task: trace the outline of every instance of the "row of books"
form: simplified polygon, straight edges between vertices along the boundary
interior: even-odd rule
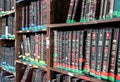
[[[47,73],[46,72],[39,69],[34,69],[32,77],[32,82],[47,82]]]
[[[2,39],[15,38],[13,35],[14,35],[14,14],[11,14],[11,15],[3,17],[2,18],[2,32],[1,37]],[[12,36],[13,36],[13,37],[12,38]]]
[[[1,71],[0,76],[0,82],[15,82],[15,78],[14,75],[11,74],[5,71]]]
[[[120,77],[119,73],[120,73],[119,69],[120,65],[119,61],[120,43],[120,32],[119,28],[108,28],[104,29],[90,29],[74,31],[59,31],[55,30],[54,33],[54,48],[53,53],[54,51],[53,58],[53,64],[54,68],[55,68],[78,74],[84,74],[86,73],[100,79],[100,78],[107,79],[113,81],[116,79],[120,81],[119,77]]]
[[[47,77],[46,72],[39,69],[33,69],[32,67],[28,66],[27,66],[24,73],[22,78],[20,82],[47,82]]]
[[[46,48],[46,34],[42,33],[41,34],[29,35],[23,35],[23,42],[21,44],[22,55],[26,55],[24,56],[34,59],[36,61],[40,62],[41,61],[45,63],[46,63],[46,53],[47,55]]]
[[[37,0],[39,1],[30,2],[30,4],[28,5],[23,6],[22,9],[22,30],[36,30],[34,31],[38,30],[46,28],[45,27],[46,21],[47,15],[46,17],[47,11],[47,1],[45,0]]]
[[[70,1],[69,5],[70,4],[68,12],[67,20],[66,22],[68,23],[81,21],[79,22],[85,22],[92,21],[100,19],[101,20],[107,19],[115,17],[120,17],[120,3],[119,5],[120,1],[118,0],[70,0]]]
[[[14,66],[14,47],[6,46],[2,46],[2,53],[1,51],[2,55],[2,60],[1,64],[6,64],[10,66]]]
[[[14,9],[14,0],[0,0],[0,11],[10,11]]]
[[[87,81],[77,78],[66,75],[62,74],[56,74],[54,78],[56,79],[53,79],[49,82],[90,82],[88,81]]]

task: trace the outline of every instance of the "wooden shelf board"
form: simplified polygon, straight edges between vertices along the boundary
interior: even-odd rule
[[[71,76],[83,79],[88,81],[97,82],[108,82],[110,81],[101,80],[100,78],[100,80],[93,77],[91,77],[83,75],[79,75],[68,72],[61,70],[53,68],[50,68],[51,71],[53,71],[57,72]]]
[[[36,65],[29,64],[25,62],[19,61],[21,60],[16,60],[16,63],[20,63],[26,65],[32,66],[34,68],[40,68],[42,70],[47,71],[47,68],[35,66]]]
[[[37,33],[42,32],[46,32],[46,30],[40,30],[38,31],[18,31],[16,32],[20,34],[31,33]]]
[[[4,16],[11,15],[9,14],[15,13],[15,10],[10,10],[12,11],[5,11],[6,14],[0,15],[0,19],[1,18]]]
[[[85,25],[89,25],[96,24],[109,23],[116,22],[120,22],[120,18],[111,18],[113,19],[103,20],[99,20],[87,22],[82,22],[70,23],[71,24],[66,23],[54,24],[50,24],[46,26],[52,28],[65,27],[74,26]]]
[[[16,72],[9,71],[4,68],[0,66],[1,68],[2,69],[14,75],[15,76],[16,76]]]
[[[11,41],[15,41],[15,39],[2,39],[0,38],[1,41],[8,41],[6,40]]]

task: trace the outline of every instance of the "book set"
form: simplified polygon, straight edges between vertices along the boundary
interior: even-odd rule
[[[119,44],[118,46],[120,38],[119,28],[115,28],[111,29],[105,28],[103,29],[91,29],[72,31],[64,31],[54,30],[54,45],[53,62],[53,67],[58,69],[61,70],[70,72],[76,74],[82,75],[87,74],[95,77],[99,79],[104,79],[112,81],[115,81],[119,76],[118,74],[116,78],[117,70],[117,60],[119,60],[118,55],[119,57]]]
[[[68,23],[81,22],[86,22],[98,20],[104,20],[113,18],[120,17],[120,9],[119,9],[120,7],[119,0],[79,0],[81,1],[77,0],[70,0],[69,7],[69,9],[66,22]]]
[[[28,5],[23,6],[22,9],[22,26],[21,30],[24,31],[32,31],[30,30],[34,31],[37,31],[45,29],[46,28],[45,24],[46,26],[46,11],[47,13],[46,9],[47,7],[46,0],[40,0],[36,1],[28,3]]]

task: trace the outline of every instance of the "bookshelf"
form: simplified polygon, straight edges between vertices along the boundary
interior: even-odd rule
[[[55,36],[54,31],[64,31],[62,32],[71,31],[76,31],[80,30],[85,31],[89,29],[95,30],[99,30],[107,28],[108,29],[114,28],[118,28],[119,25],[120,27],[119,21],[120,23],[120,18],[113,18],[98,20],[90,21],[84,22],[86,21],[78,22],[78,21],[74,23],[66,23],[67,15],[68,15],[69,7],[70,0],[57,0],[47,1],[45,0],[47,5],[46,11],[46,21],[45,28],[43,28],[41,27],[45,25],[43,25],[39,24],[42,29],[36,30],[35,26],[37,25],[33,26],[32,31],[29,25],[28,26],[24,26],[23,24],[23,20],[27,20],[29,19],[24,19],[22,13],[23,15],[23,8],[38,0],[32,0],[28,2],[27,0],[17,0],[15,3],[15,11],[16,15],[15,26],[15,36],[16,34],[15,43],[15,47],[16,71],[16,82],[20,82],[22,79],[26,70],[27,66],[29,66],[33,68],[34,69],[39,69],[47,73],[46,78],[47,76],[47,82],[51,82],[52,79],[56,79],[55,78],[54,76],[57,74],[63,74],[67,75],[71,77],[75,77],[81,79],[92,82],[110,82],[102,79],[98,79],[89,75],[89,74],[82,75],[70,72],[65,70],[59,69],[53,67],[54,60],[53,56],[54,46],[54,39],[55,41],[54,34]],[[28,57],[30,56],[29,52],[28,54],[25,53],[24,55],[21,46],[21,42],[23,42],[23,36],[29,37],[32,35],[38,35],[40,34],[44,34],[46,35],[45,39],[46,43],[46,49],[40,51],[46,51],[46,61],[45,65],[46,66],[42,65],[43,61],[42,63],[38,62],[37,63],[35,58]],[[37,61],[39,59],[38,57]]]
[[[39,5],[43,5],[44,2],[44,7],[48,7],[48,2],[49,1],[45,2],[47,0],[41,0],[43,1],[37,0],[26,1],[22,0],[23,1],[16,1],[15,5],[16,17],[16,41],[15,39],[16,43],[16,60],[17,58],[16,63],[16,82],[19,82],[23,80],[24,78],[23,78],[25,71],[26,73],[26,69],[29,65],[30,68],[31,66],[33,70],[36,69],[41,70],[47,73],[47,63],[46,59],[47,59],[46,45],[45,41],[46,42],[47,33],[46,32],[46,22],[50,22],[48,20],[47,14],[46,17],[44,19],[43,17],[43,22],[41,22],[41,19],[36,19],[42,16],[41,13],[43,12],[41,12],[40,8],[43,7]],[[29,42],[32,42],[33,44],[32,46],[31,43],[29,43],[30,47],[28,46],[31,50],[28,50],[29,52],[26,51],[26,48],[22,49],[24,48],[21,48],[21,45],[25,47],[25,45],[23,45],[20,43],[27,44],[23,42],[27,41],[25,40],[27,39],[23,37],[25,36],[25,37],[29,38]],[[29,11],[28,9],[28,11],[30,15],[29,20],[29,25],[25,24],[25,26],[22,24],[27,20],[29,19],[25,19],[28,15],[29,17],[28,13],[25,12],[23,12],[25,11],[23,10],[28,8],[28,5],[30,10]],[[46,14],[48,13],[46,11],[46,10],[42,13]],[[34,13],[31,13],[34,11],[31,11],[31,10],[35,10]],[[25,20],[24,22],[21,20]],[[24,13],[25,13],[27,14],[25,15]],[[24,79],[26,79],[27,82],[27,78]],[[34,15],[34,19],[33,17]],[[25,51],[23,50],[25,49]],[[30,78],[32,78],[31,76]],[[32,21],[33,20],[35,21]],[[26,29],[27,28],[29,29]]]
[[[7,1],[0,1],[0,31],[1,29],[0,34],[0,70],[1,68],[0,75],[1,75],[0,78],[3,78],[1,79],[0,80],[1,80],[5,79],[7,75],[11,77],[12,78],[14,78],[11,80],[15,80],[14,79],[16,75],[15,68],[14,58],[15,60],[15,54],[14,56],[15,52],[15,47],[14,49],[15,43],[15,30],[14,25],[15,27],[14,23],[15,15],[14,17],[15,13],[14,6],[14,2],[13,0],[9,1],[5,0]],[[7,7],[2,7],[5,6]],[[2,6],[1,4],[2,2]],[[9,5],[9,9],[8,7]]]

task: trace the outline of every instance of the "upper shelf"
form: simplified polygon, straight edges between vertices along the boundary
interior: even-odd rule
[[[1,12],[0,17],[1,18],[8,15],[15,13],[15,10],[10,10],[12,11],[1,11],[0,14]]]
[[[83,22],[69,23],[70,24],[66,23],[54,24],[47,25],[47,27],[53,28],[66,27],[73,26],[86,25],[90,25],[97,24],[110,23],[114,23],[112,22],[116,23],[114,22],[120,22],[120,18],[111,18],[113,19],[103,20],[99,20],[87,22]]]
[[[34,30],[23,31],[21,30],[16,32],[19,34],[24,34],[31,33],[35,33],[46,32],[46,29],[40,29],[42,30],[32,31]]]

